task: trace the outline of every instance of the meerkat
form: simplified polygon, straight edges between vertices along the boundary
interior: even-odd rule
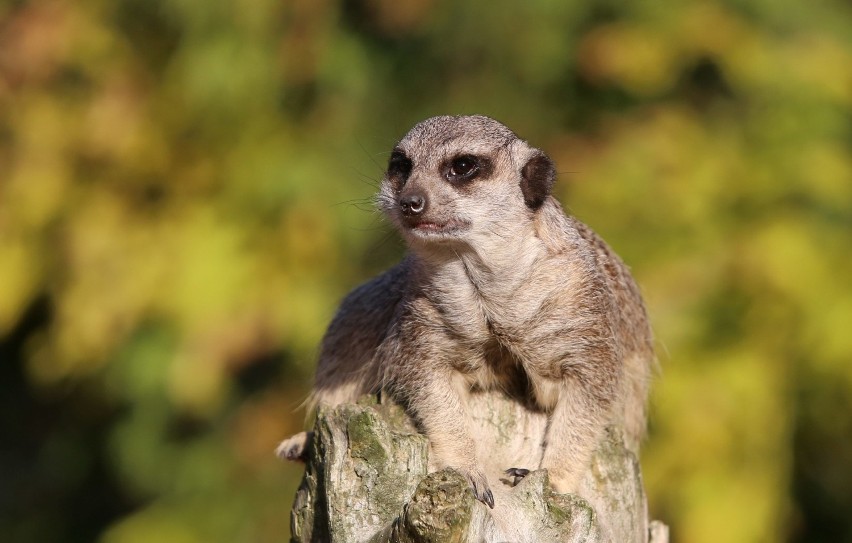
[[[654,359],[652,335],[640,292],[623,261],[588,227],[565,213],[552,194],[556,171],[550,158],[497,121],[484,116],[438,116],[417,124],[393,148],[376,204],[406,241],[409,251],[399,264],[351,292],[343,301],[323,340],[311,404],[352,402],[364,394],[385,390],[401,403],[428,438],[438,465],[455,468],[466,477],[476,498],[493,508],[494,498],[473,441],[466,398],[479,391],[502,390],[547,415],[547,428],[536,458],[529,458],[529,466],[506,466],[508,475],[522,477],[531,469],[547,468],[555,492],[574,492],[607,425],[622,427],[626,443],[636,454],[645,428],[648,385]],[[277,454],[288,459],[302,459],[311,436],[303,432],[281,443]]]

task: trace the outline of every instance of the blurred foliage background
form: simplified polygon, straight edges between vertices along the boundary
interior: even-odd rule
[[[841,0],[708,0],[691,2],[354,0],[16,0],[0,3],[0,540],[12,542],[226,542],[287,541],[290,505],[302,469],[278,463],[271,454],[277,440],[302,428],[304,400],[323,330],[344,292],[398,260],[404,249],[370,204],[392,145],[412,124],[433,114],[478,112],[496,117],[554,157],[561,172],[557,193],[568,208],[601,233],[630,264],[643,287],[658,337],[662,371],[653,393],[653,421],[642,461],[653,515],[671,524],[674,542],[852,541],[852,22],[852,6]]]

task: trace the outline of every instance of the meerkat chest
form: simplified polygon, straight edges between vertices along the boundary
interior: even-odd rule
[[[534,322],[545,295],[544,289],[525,289],[507,282],[493,281],[489,283],[474,284],[464,273],[447,277],[439,286],[437,300],[440,314],[451,335],[460,339],[465,346],[488,351],[488,346],[496,343],[504,346],[521,345],[528,339],[527,328]]]
[[[536,334],[529,333],[530,322],[514,314],[491,310],[487,306],[479,307],[473,312],[468,308],[483,305],[481,300],[471,299],[471,305],[456,312],[450,311],[447,315],[454,323],[455,337],[459,338],[451,362],[472,389],[487,390],[497,389],[518,397],[531,397],[542,409],[549,410],[555,405],[560,389],[558,375],[554,374],[550,361],[533,354],[541,351],[534,346]]]
[[[436,300],[436,305],[443,322],[451,336],[470,347],[474,347],[486,343],[490,337],[489,316],[484,310],[480,298],[471,284],[461,281],[453,281],[441,286],[440,293]]]

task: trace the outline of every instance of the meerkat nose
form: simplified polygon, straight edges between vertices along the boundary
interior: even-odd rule
[[[399,203],[403,214],[407,216],[419,215],[425,210],[425,198],[419,194],[411,194],[401,198]]]

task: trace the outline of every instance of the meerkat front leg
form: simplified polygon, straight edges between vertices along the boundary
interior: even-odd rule
[[[559,399],[549,419],[539,468],[547,469],[552,487],[559,493],[575,492],[581,479],[588,466],[610,416],[611,401],[610,396],[598,394],[602,391],[591,390],[588,383],[584,383],[574,378],[569,377],[564,379]]]
[[[466,407],[461,395],[465,393],[460,375],[448,366],[438,368],[419,374],[416,382],[409,383],[412,388],[406,387],[404,393],[408,400],[408,405],[415,419],[421,426],[430,442],[434,454],[439,464],[457,470],[466,477],[476,498],[490,507],[494,509],[494,498],[486,477],[476,456],[476,445],[471,436],[469,417]]]
[[[538,389],[544,392],[538,401],[553,398],[538,465],[528,466],[547,469],[552,486],[559,494],[576,491],[580,479],[588,467],[590,460],[607,424],[612,418],[612,409],[617,395],[620,376],[616,356],[606,348],[598,356],[583,357],[584,362],[562,363],[564,373],[561,379],[539,383]],[[515,485],[530,472],[524,467],[511,467],[505,473],[514,478]]]

